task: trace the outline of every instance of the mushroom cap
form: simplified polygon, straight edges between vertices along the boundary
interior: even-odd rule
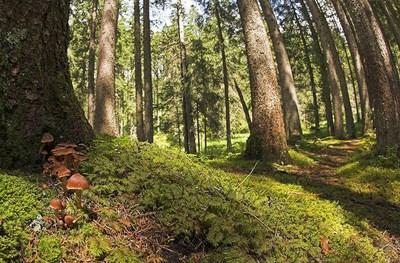
[[[50,143],[54,141],[54,139],[53,135],[50,135],[52,134],[46,132],[46,134],[45,132],[42,136],[41,143]]]
[[[63,209],[63,205],[61,200],[57,198],[55,198],[51,200],[50,205],[51,208],[57,210],[61,210]]]
[[[64,223],[68,226],[70,226],[74,223],[74,219],[75,220],[73,216],[69,215],[65,215],[64,219]]]
[[[77,148],[78,146],[78,145],[71,143],[60,143],[56,146],[58,147],[73,148]]]
[[[62,165],[61,166],[55,167],[54,174],[60,178],[65,177],[67,177],[71,175],[71,172],[66,166]]]
[[[56,156],[65,156],[73,154],[76,151],[72,148],[70,148],[61,146],[57,146],[56,148],[52,150],[53,155]]]
[[[90,186],[88,181],[85,177],[78,173],[76,173],[67,181],[66,188],[69,190],[81,190],[88,189]]]

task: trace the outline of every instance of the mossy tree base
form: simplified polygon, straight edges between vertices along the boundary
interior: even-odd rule
[[[70,142],[88,142],[93,138],[93,133],[73,92],[69,72],[67,56],[69,1],[65,0],[46,1],[32,0],[2,1],[0,5],[0,129],[0,167],[7,168],[13,167],[22,168],[31,167],[39,158],[40,138],[44,132],[49,132],[54,135],[56,141]]]

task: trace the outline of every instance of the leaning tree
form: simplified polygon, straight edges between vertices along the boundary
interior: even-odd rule
[[[278,86],[275,67],[272,52],[266,30],[258,5],[257,0],[238,0],[238,4],[243,27],[250,80],[253,120],[250,138],[248,139],[246,151],[249,157],[262,159],[266,161],[273,161],[284,162],[288,160],[288,149],[282,110],[281,103],[281,94]]]

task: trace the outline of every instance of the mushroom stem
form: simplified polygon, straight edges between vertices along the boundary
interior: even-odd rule
[[[67,194],[68,189],[66,187],[67,182],[67,178],[66,177],[62,177],[61,179],[63,190],[64,196],[68,195]]]
[[[78,208],[82,208],[82,204],[81,199],[82,191],[80,190],[76,190],[76,200],[77,206]]]

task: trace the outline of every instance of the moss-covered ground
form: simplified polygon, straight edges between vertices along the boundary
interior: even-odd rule
[[[71,229],[57,227],[53,212],[48,207],[48,201],[57,194],[58,182],[40,175],[29,175],[14,171],[0,171],[0,262],[399,262],[399,242],[400,194],[399,187],[400,171],[397,158],[374,156],[370,149],[374,141],[369,138],[350,141],[340,141],[329,138],[307,138],[293,146],[290,152],[294,164],[285,166],[259,164],[253,161],[241,160],[240,155],[246,136],[235,137],[233,153],[226,154],[223,149],[224,142],[211,142],[207,154],[200,156],[187,156],[179,151],[154,145],[140,144],[127,138],[112,139],[106,138],[98,139],[90,150],[89,159],[82,168],[82,172],[91,180],[92,188],[82,194],[86,209],[80,210],[75,207],[71,196],[67,199],[68,211],[79,219]]]

